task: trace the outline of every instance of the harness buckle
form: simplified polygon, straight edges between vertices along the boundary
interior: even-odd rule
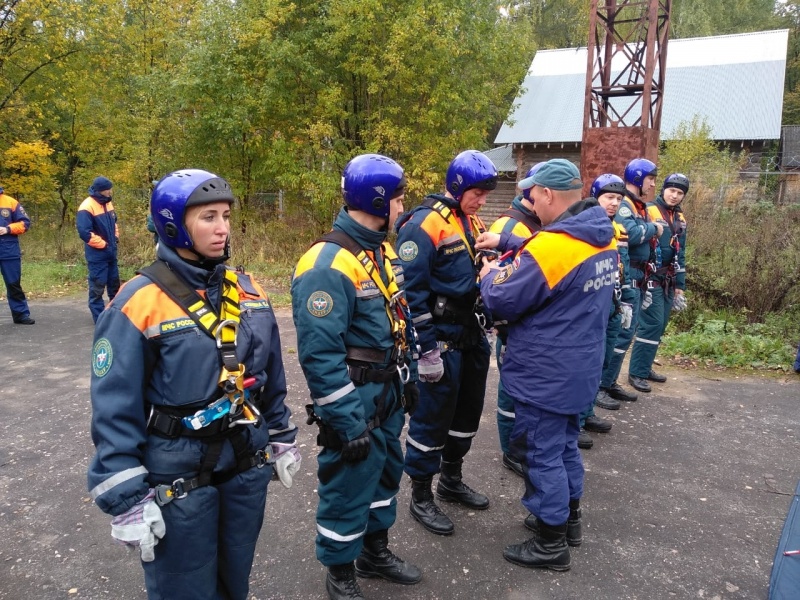
[[[484,313],[475,313],[475,316],[481,329],[485,329],[487,323],[486,318]]]
[[[155,500],[158,506],[162,507],[176,499],[171,485],[163,484],[154,487],[155,495]]]
[[[174,480],[170,488],[172,495],[172,500],[183,499],[188,495],[188,491],[184,489],[183,483],[185,482],[185,478],[179,478]]]

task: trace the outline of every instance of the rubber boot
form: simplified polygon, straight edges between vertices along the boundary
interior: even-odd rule
[[[458,503],[469,508],[479,510],[486,510],[489,506],[489,501],[488,497],[473,490],[462,481],[462,468],[463,460],[459,460],[454,462],[441,461],[441,472],[436,491],[436,496],[445,501]]]
[[[424,480],[416,480],[412,479],[412,493],[410,507],[410,513],[424,528],[433,533],[439,535],[451,535],[454,531],[454,526],[452,522],[434,501],[433,494],[431,489],[432,483],[432,478],[428,478]]]
[[[364,539],[364,544],[360,556],[356,559],[355,566],[356,574],[360,577],[369,578],[380,577],[392,582],[406,585],[417,584],[422,578],[422,573],[420,569],[404,561],[395,555],[388,547],[388,530],[383,530],[367,534]]]
[[[330,600],[365,600],[356,578],[354,564],[351,562],[343,565],[333,565],[328,568],[328,574],[326,580],[326,587]]]
[[[575,500],[570,500],[569,504],[570,510],[567,526],[566,536],[567,544],[572,547],[577,547],[581,545],[583,540],[582,533],[580,499]],[[529,514],[524,521],[524,525],[535,534],[537,532],[538,520],[533,514]]]
[[[537,518],[535,535],[527,541],[520,544],[506,546],[503,554],[504,558],[514,564],[529,568],[545,568],[556,571],[565,571],[570,569],[571,565],[570,553],[566,538],[567,522],[557,526],[548,525]]]

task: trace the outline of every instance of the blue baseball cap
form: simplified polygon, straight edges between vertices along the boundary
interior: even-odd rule
[[[571,161],[564,159],[552,159],[542,164],[535,174],[520,181],[517,185],[522,190],[528,189],[538,185],[539,186],[549,188],[553,190],[561,191],[581,189],[583,186],[578,168]]]

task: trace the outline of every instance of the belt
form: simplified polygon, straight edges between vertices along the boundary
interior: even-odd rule
[[[229,425],[228,418],[219,418],[199,430],[190,429],[183,424],[183,417],[194,414],[198,409],[169,409],[153,406],[147,424],[147,433],[153,434],[170,439],[181,437],[194,438],[212,438],[226,435],[233,430]]]

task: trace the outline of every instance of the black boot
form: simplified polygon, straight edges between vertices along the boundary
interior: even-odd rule
[[[654,382],[663,383],[667,381],[667,377],[661,374],[655,372],[654,370],[650,369],[647,379]]]
[[[330,600],[365,600],[356,578],[354,566],[352,562],[341,565],[333,565],[328,568],[328,574],[326,580],[326,587]]]
[[[462,466],[463,460],[459,460],[454,462],[447,462],[443,460],[441,463],[441,472],[436,491],[436,496],[445,501],[458,503],[469,508],[479,510],[483,510],[489,508],[489,501],[488,497],[473,490],[462,481]]]
[[[422,578],[422,571],[415,566],[405,562],[394,554],[388,548],[388,530],[383,530],[365,535],[363,550],[355,563],[356,574],[360,577],[368,578],[381,577],[389,581],[406,585],[417,584]]]
[[[637,401],[638,395],[634,393],[629,392],[622,388],[619,384],[615,382],[610,387],[605,389],[606,393],[612,398],[621,401],[632,402]]]
[[[410,513],[423,527],[434,534],[443,535],[451,535],[454,531],[454,526],[452,522],[434,501],[431,488],[432,482],[432,477],[424,480],[416,480],[412,479],[412,494],[410,506]]]
[[[520,544],[506,546],[503,555],[505,559],[515,564],[530,568],[546,568],[556,571],[565,571],[570,569],[571,563],[570,553],[566,538],[567,523],[556,526],[550,526],[538,519],[535,536]]]
[[[570,511],[567,523],[566,538],[567,544],[572,547],[579,547],[582,543],[582,532],[581,515],[580,500],[569,500]],[[538,532],[538,520],[533,514],[529,514],[524,521],[524,525],[535,534]]]
[[[641,392],[648,393],[652,391],[651,387],[647,380],[643,378],[629,374],[628,379],[628,383],[636,390]]]
[[[524,467],[521,461],[516,458],[512,454],[503,452],[502,457],[502,464],[507,468],[519,476],[524,478]]]

